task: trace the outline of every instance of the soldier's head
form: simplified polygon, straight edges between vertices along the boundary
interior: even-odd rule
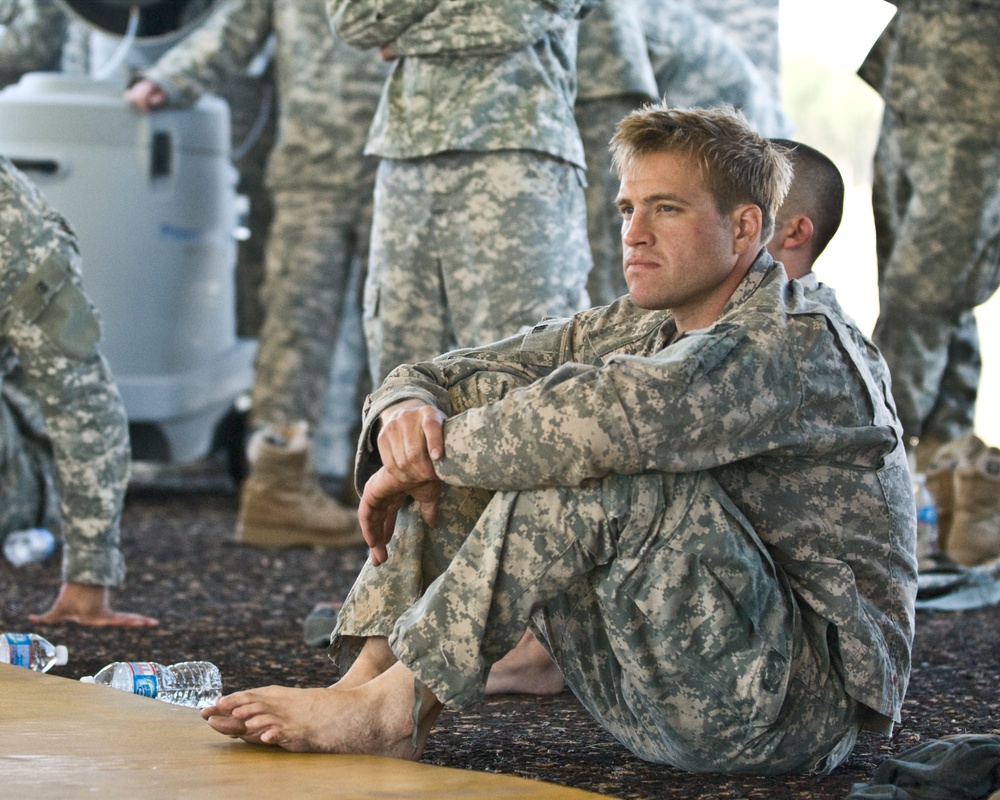
[[[640,307],[672,310],[680,331],[711,325],[762,249],[773,229],[774,212],[784,197],[792,171],[781,150],[754,132],[740,114],[731,109],[693,110],[654,105],[635,111],[620,122],[612,141],[613,161],[621,182],[617,203],[622,214],[623,268],[631,299]]]
[[[670,108],[664,103],[644,107],[626,116],[619,124],[611,140],[613,164],[619,177],[639,159],[656,153],[677,153],[686,155],[698,165],[705,186],[714,197],[720,214],[727,214],[739,205],[748,203],[757,205],[761,212],[761,238],[764,243],[771,237],[776,213],[784,198],[792,179],[792,169],[783,149],[755,132],[740,112],[730,107],[707,109]]]
[[[775,232],[767,246],[773,257],[783,262],[790,278],[799,278],[811,271],[813,264],[835,235],[842,220],[845,190],[843,179],[839,170],[830,158],[806,144],[786,139],[772,139],[774,143],[783,149],[793,166],[794,176],[786,196],[776,214]]]

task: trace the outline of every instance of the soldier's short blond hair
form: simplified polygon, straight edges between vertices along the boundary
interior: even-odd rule
[[[705,109],[671,108],[664,103],[647,105],[631,113],[620,121],[611,140],[612,163],[619,177],[637,158],[663,152],[687,153],[699,165],[706,187],[714,197],[720,214],[726,214],[738,206],[748,203],[758,206],[762,214],[762,241],[767,242],[773,234],[775,215],[789,188],[792,177],[792,166],[782,149],[755,132],[742,114],[731,107]]]

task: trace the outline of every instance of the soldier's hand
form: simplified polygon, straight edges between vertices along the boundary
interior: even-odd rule
[[[387,545],[392,536],[398,512],[404,502],[411,497],[418,503],[420,513],[425,522],[432,527],[436,524],[437,508],[443,485],[439,479],[415,483],[401,484],[383,467],[369,479],[359,502],[358,515],[364,537],[371,551],[371,561],[376,566],[387,561]]]
[[[377,444],[383,467],[400,485],[409,486],[437,479],[433,463],[444,456],[443,427],[446,417],[440,408],[415,399],[400,402],[390,407],[380,415],[380,428],[377,438]]]
[[[148,79],[140,79],[127,89],[124,94],[124,99],[137,109],[144,112],[149,112],[164,105],[167,100],[167,95],[160,86]]]

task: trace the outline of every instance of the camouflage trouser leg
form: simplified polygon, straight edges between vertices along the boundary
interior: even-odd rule
[[[1000,282],[1000,146],[984,140],[979,126],[961,122],[904,126],[890,116],[884,122],[878,154],[878,190],[874,195],[878,241],[880,315],[872,336],[889,365],[898,412],[907,436],[939,436],[945,441],[971,428],[979,376],[979,349],[971,310],[991,297]],[[936,421],[930,419],[935,409],[942,409]]]
[[[451,349],[486,344],[520,332],[547,316],[567,316],[587,306],[585,284],[592,262],[587,238],[585,198],[578,168],[531,150],[483,153],[449,153],[418,160],[381,160],[377,173],[369,271],[364,293],[364,322],[374,385],[378,385],[395,366],[431,359]]]
[[[0,540],[11,532],[41,525],[53,528],[58,519],[57,502],[53,482],[54,470],[49,452],[43,441],[24,429],[24,421],[17,405],[8,398],[6,387],[0,387]]]
[[[406,512],[397,528],[387,565],[364,568],[345,604],[334,639],[335,658],[345,654],[346,637],[388,635],[393,652],[444,702],[461,708],[481,698],[488,671],[518,640],[532,619],[574,692],[605,728],[640,757],[690,770],[769,773],[832,768],[849,753],[857,733],[856,709],[825,649],[825,637],[808,637],[788,586],[752,530],[711,476],[702,474],[613,476],[578,487],[495,494],[484,507],[488,495],[450,489],[441,524],[429,532],[414,513]]]
[[[962,314],[948,344],[948,355],[946,367],[940,382],[940,388],[935,402],[924,422],[922,433],[923,438],[939,442],[947,442],[958,438],[974,429],[976,403],[982,370],[981,350],[976,318],[972,310]]]
[[[274,217],[267,244],[267,275],[262,292],[265,317],[259,336],[251,412],[255,423],[285,424],[305,419],[313,428],[319,423],[325,407],[333,353],[339,336],[344,298],[349,284],[352,260],[362,245],[356,241],[352,224],[339,221],[334,199],[329,193],[283,191],[274,193]],[[354,386],[344,388],[345,403],[355,404]]]
[[[623,256],[621,238],[622,218],[615,204],[620,182],[612,169],[609,142],[617,124],[624,116],[641,105],[644,100],[639,97],[622,97],[597,100],[576,104],[576,117],[584,147],[588,166],[586,195],[588,233],[594,264],[587,281],[587,290],[593,305],[607,305],[629,291],[623,274]]]

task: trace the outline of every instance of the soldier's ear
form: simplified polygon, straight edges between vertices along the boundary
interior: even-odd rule
[[[814,224],[809,216],[802,214],[796,214],[784,223],[781,232],[783,236],[782,247],[786,249],[797,249],[809,245],[814,233]]]
[[[761,245],[760,238],[762,228],[762,213],[760,207],[755,204],[743,204],[735,208],[731,214],[732,227],[734,240],[734,252],[740,255],[753,251],[754,255]]]

